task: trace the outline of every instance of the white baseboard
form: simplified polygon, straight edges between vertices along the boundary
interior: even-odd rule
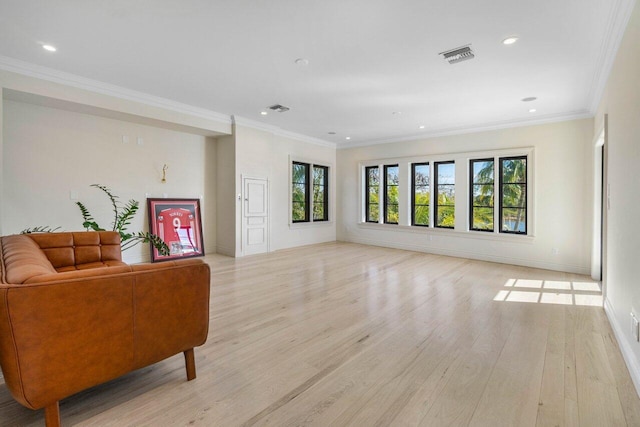
[[[217,247],[216,245],[215,251],[209,253],[215,253],[213,252],[223,255],[229,256],[231,257],[235,257],[235,250],[236,249],[223,246],[218,245]]]
[[[608,298],[605,298],[604,305],[605,312],[612,328],[622,354],[634,385],[637,393],[640,397],[640,364],[633,352],[628,340],[623,332],[623,328],[619,323],[616,318],[614,309]]]
[[[400,249],[464,258],[507,264],[558,271],[587,275],[590,275],[590,266],[583,266],[560,263],[554,263],[532,259],[500,256],[463,250],[453,250],[402,243],[377,239],[372,239],[364,238],[350,234],[345,241],[356,243]]]

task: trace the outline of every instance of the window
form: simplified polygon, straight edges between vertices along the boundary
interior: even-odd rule
[[[398,194],[399,172],[399,168],[397,164],[395,165],[384,165],[384,172],[384,223],[391,224],[398,224]]]
[[[365,167],[365,174],[366,183],[365,194],[365,202],[366,214],[365,218],[366,222],[370,222],[379,223],[379,185],[380,181],[379,176],[379,166],[373,166],[371,167]]]
[[[500,171],[499,175],[500,221],[500,232],[504,233],[527,234],[527,156],[519,156],[517,157],[504,157],[499,159],[499,163]]]
[[[328,167],[313,165],[313,221],[328,221],[328,213],[327,209],[328,203]]]
[[[418,226],[429,226],[430,184],[430,168],[429,163],[414,163],[412,166],[412,206],[411,204],[412,213],[411,224]]]
[[[476,159],[470,161],[470,184],[471,188],[470,195],[470,229],[478,231],[488,231],[492,232],[494,229],[494,158],[487,159]]]
[[[533,237],[535,230],[535,199],[529,195],[534,189],[533,147],[505,149],[367,160],[360,168],[361,199],[359,205],[360,222],[374,223],[363,228],[390,230],[394,227],[406,232],[463,236],[464,232],[482,240],[530,240],[521,236]],[[456,204],[456,186],[459,197]]]
[[[326,166],[315,165],[307,163],[292,161],[292,195],[291,199],[292,203],[292,223],[328,221],[328,182],[329,168]],[[314,212],[311,219],[311,212]]]
[[[306,163],[294,162],[292,164],[292,222],[309,222],[309,193],[308,189],[310,165]]]
[[[434,213],[435,226],[443,228],[454,228],[455,216],[455,164],[452,160],[448,162],[437,162],[434,164],[435,168],[434,173],[435,198],[436,202]]]

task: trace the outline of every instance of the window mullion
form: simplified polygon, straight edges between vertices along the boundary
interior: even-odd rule
[[[314,164],[310,163],[309,166],[310,174],[310,178],[308,183],[309,195],[309,222],[314,222],[314,192],[315,188],[314,177]]]

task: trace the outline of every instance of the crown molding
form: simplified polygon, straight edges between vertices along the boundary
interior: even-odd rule
[[[595,114],[600,103],[619,48],[636,2],[636,0],[615,0],[615,4],[612,9],[611,15],[607,18],[608,24],[605,36],[602,43],[598,57],[598,66],[594,74],[587,99],[589,103],[589,109],[592,114]]]
[[[87,78],[61,71],[0,55],[0,70],[3,70],[84,90],[139,103],[196,117],[215,121],[231,125],[231,117],[227,115],[156,96]]]
[[[233,124],[267,132],[280,136],[316,145],[333,148],[337,147],[336,143],[331,142],[301,134],[285,130],[276,126],[270,125],[260,122],[235,115],[231,116]]]
[[[424,132],[404,137],[388,138],[358,142],[354,142],[338,145],[337,149],[347,149],[375,145],[422,140],[439,137],[459,135],[520,127],[531,126],[559,122],[589,118],[593,118],[593,114],[586,110],[582,110],[574,112],[563,114],[542,116],[534,119],[505,121],[479,125],[473,125],[453,128],[428,130]]]

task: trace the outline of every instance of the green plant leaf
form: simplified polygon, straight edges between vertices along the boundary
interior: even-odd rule
[[[169,255],[170,251],[169,248],[164,241],[162,241],[158,235],[152,234],[148,232],[138,232],[130,235],[127,239],[126,243],[122,242],[122,249],[123,251],[135,246],[140,243],[151,243],[153,247],[157,249],[160,254],[165,255]]]
[[[98,224],[96,222],[90,221],[85,221],[82,226],[88,230],[99,231],[105,231],[104,229],[100,228]]]
[[[114,212],[113,231],[120,231],[116,228],[116,224],[118,223],[120,215],[119,214],[118,202],[117,200],[119,197],[113,194],[109,188],[103,185],[99,184],[92,184],[91,186],[99,189],[105,193],[109,198],[111,202],[113,211]]]
[[[139,208],[139,202],[135,200],[131,199],[123,209],[119,216],[116,220],[115,230],[122,234],[127,227],[127,226],[131,224],[131,221],[137,212]]]
[[[31,227],[23,230],[19,233],[22,234],[43,233],[51,233],[61,229],[61,227],[52,228],[49,226],[34,226],[36,227]]]

